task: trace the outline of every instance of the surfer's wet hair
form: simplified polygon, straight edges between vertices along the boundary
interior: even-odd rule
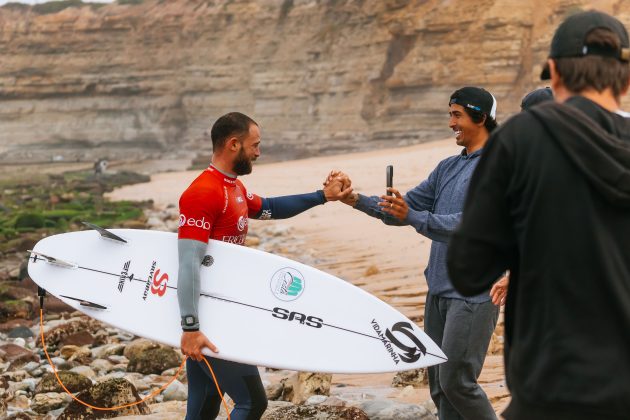
[[[245,136],[249,133],[250,125],[258,125],[254,120],[246,115],[239,112],[231,112],[220,117],[213,125],[211,131],[211,138],[214,151],[219,151],[224,147],[228,139],[232,137],[236,137],[240,138]]]
[[[575,94],[591,88],[601,93],[609,87],[615,97],[619,98],[628,85],[630,78],[630,62],[606,55],[588,55],[581,57],[571,57],[553,58],[556,64],[557,71],[567,89]],[[595,28],[586,36],[585,43],[590,46],[603,50],[610,50],[614,51],[621,50],[622,42],[617,34],[607,28]]]

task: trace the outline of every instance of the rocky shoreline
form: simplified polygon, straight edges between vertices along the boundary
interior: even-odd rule
[[[36,287],[28,277],[24,263],[25,247],[10,250],[2,255],[2,279],[0,313],[0,377],[0,417],[10,419],[26,419],[41,420],[113,417],[170,419],[184,417],[187,395],[186,375],[183,371],[163,392],[141,404],[114,411],[93,410],[76,402],[60,386],[44,353],[41,342]],[[175,376],[183,360],[181,352],[108,326],[71,309],[50,295],[45,301],[44,328],[46,347],[59,376],[69,391],[79,399],[98,407],[109,407],[132,403],[158,390]],[[385,392],[361,393],[346,392],[347,384],[333,382],[333,375],[275,370],[260,368],[270,403],[264,419],[434,419],[435,409],[431,401],[418,405],[388,399]],[[246,245],[271,252],[287,254],[287,239],[291,234],[291,227],[273,224],[250,234]],[[123,222],[124,226],[176,232],[179,213],[174,205],[163,209],[145,208],[142,218]],[[403,387],[403,393],[427,385],[424,371],[417,371],[396,376],[391,387]],[[308,252],[300,256],[302,261],[316,263],[318,258]],[[220,418],[226,418],[223,408]]]

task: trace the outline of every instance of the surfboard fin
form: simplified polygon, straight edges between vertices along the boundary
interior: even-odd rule
[[[96,225],[83,221],[82,223],[86,226],[92,229],[97,231],[102,237],[122,243],[127,243],[127,241],[119,236],[106,229]]]
[[[99,309],[103,310],[108,309],[107,307],[99,304],[82,299],[71,297],[63,295],[59,295],[60,297],[72,300],[79,302],[81,306],[89,307],[95,309]]]
[[[36,262],[38,257],[47,262],[51,264],[66,268],[75,269],[79,266],[75,263],[69,262],[53,257],[31,250],[27,250],[30,254],[35,256],[34,262]]]

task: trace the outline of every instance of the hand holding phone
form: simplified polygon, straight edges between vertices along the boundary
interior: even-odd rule
[[[386,188],[392,188],[393,186],[393,166],[389,164],[386,168]],[[390,191],[386,190],[386,195],[391,196],[392,194]]]

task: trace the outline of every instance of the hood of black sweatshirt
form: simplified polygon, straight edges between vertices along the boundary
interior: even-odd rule
[[[630,207],[630,117],[610,112],[584,97],[576,96],[563,103],[547,102],[534,107],[528,111],[544,126],[559,147],[589,181],[611,204],[622,207]]]

